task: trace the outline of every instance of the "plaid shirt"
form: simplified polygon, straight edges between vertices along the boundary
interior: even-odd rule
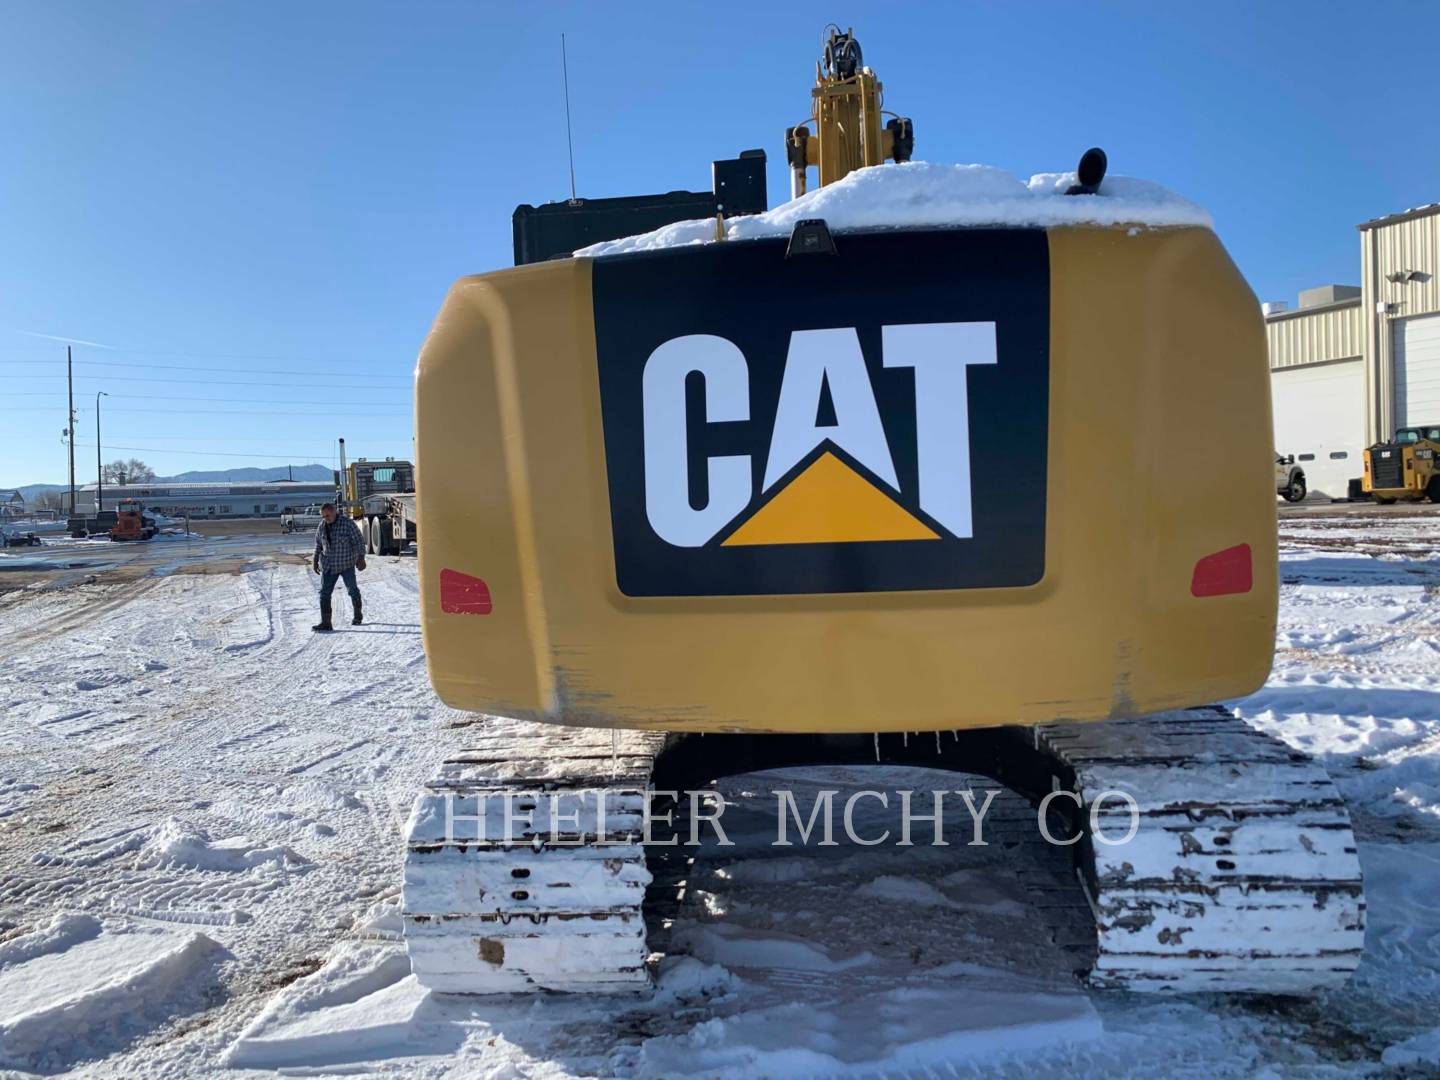
[[[352,568],[363,555],[365,548],[364,540],[353,520],[347,517],[337,516],[335,522],[328,524],[322,521],[315,533],[315,558],[319,560],[322,572],[339,573]]]

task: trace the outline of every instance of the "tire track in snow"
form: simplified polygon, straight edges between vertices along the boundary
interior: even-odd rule
[[[442,731],[451,714],[427,686],[418,627],[414,562],[379,561],[360,578],[371,622],[385,629],[312,634],[318,582],[302,565],[268,564],[236,576],[176,575],[100,598],[32,597],[24,605],[55,630],[44,651],[0,673],[0,684],[23,709],[58,704],[47,716],[70,716],[60,727],[92,724],[123,697],[128,743],[104,744],[104,730],[65,740],[24,723],[0,729],[0,775],[23,768],[39,790],[23,792],[28,824],[7,830],[0,846],[0,913],[9,924],[41,923],[62,907],[149,921],[201,924],[237,956],[226,975],[232,1001],[218,1008],[206,1028],[232,1030],[260,1006],[274,973],[325,952],[376,899],[394,895],[401,881],[398,820],[452,738]],[[217,842],[290,847],[311,862],[303,872],[139,865],[144,843],[171,816],[204,829]],[[89,692],[108,699],[100,713],[74,689],[78,664],[87,673],[124,672],[132,682]],[[237,610],[257,620],[246,649],[232,649]],[[46,759],[46,777],[20,763],[38,753]],[[96,825],[122,821],[127,835]],[[343,591],[336,608],[349,618]]]
[[[163,579],[150,578],[124,584],[104,586],[106,594],[69,605],[58,615],[46,619],[40,629],[30,626],[0,637],[0,648],[15,645],[37,645],[86,626],[96,624],[103,618],[134,602],[154,590]]]

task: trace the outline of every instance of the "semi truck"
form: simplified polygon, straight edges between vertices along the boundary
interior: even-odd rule
[[[418,540],[414,465],[410,461],[388,457],[378,461],[360,457],[347,465],[345,455],[345,441],[339,439],[341,467],[337,475],[337,506],[355,520],[365,538],[367,555],[398,555],[409,544]]]
[[[357,523],[366,539],[367,554],[380,555],[399,555],[407,545],[418,540],[418,531],[415,493],[401,493],[372,495],[362,501],[362,513]]]

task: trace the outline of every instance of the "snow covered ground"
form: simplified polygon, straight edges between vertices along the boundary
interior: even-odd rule
[[[927,787],[919,770],[837,769],[726,780],[732,848],[704,850],[653,995],[605,1000],[558,997],[469,1000],[427,995],[410,979],[396,919],[402,824],[418,785],[481,718],[447,710],[428,688],[419,634],[414,559],[375,559],[362,577],[370,623],[326,637],[313,636],[316,578],[285,557],[247,557],[217,573],[178,572],[115,582],[102,575],[48,591],[42,584],[0,594],[0,1071],[193,1074],[227,1067],[239,1075],[370,1072],[430,1076],[1024,1076],[1053,1071],[1086,1077],[1440,1075],[1440,549],[1433,516],[1310,515],[1285,519],[1279,655],[1268,687],[1237,705],[1247,720],[1320,757],[1335,775],[1356,819],[1371,911],[1366,957],[1353,986],[1315,1002],[1205,998],[1170,1000],[1090,993],[1076,986],[1014,876],[1016,850],[967,847],[970,820],[956,800],[950,847],[813,847],[773,848],[772,788]],[[862,836],[898,823],[869,800]]]

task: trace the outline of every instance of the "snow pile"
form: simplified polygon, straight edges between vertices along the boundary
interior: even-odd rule
[[[384,901],[373,904],[357,917],[351,927],[351,932],[358,938],[372,940],[402,941],[403,937],[403,923],[398,896]]]
[[[100,921],[91,916],[60,913],[54,916],[49,924],[32,932],[0,943],[0,972],[43,955],[65,951],[72,946],[98,937],[102,929]]]
[[[353,792],[340,785],[313,779],[307,779],[285,787],[276,799],[279,804],[292,809],[322,810],[329,811],[361,809],[363,805]]]
[[[1393,1068],[1429,1066],[1440,1066],[1440,1027],[1429,1032],[1421,1034],[1387,1048],[1382,1055],[1382,1063]]]
[[[1095,196],[1067,196],[1063,193],[1075,182],[1075,173],[1042,173],[1024,182],[1005,170],[983,165],[945,165],[914,161],[859,169],[838,182],[813,191],[762,214],[732,218],[725,222],[725,240],[788,237],[799,220],[823,218],[832,231],[913,227],[1025,227],[1130,225],[1149,227],[1214,226],[1206,210],[1154,182],[1120,176],[1107,177]],[[595,244],[574,252],[580,257],[601,257],[716,242],[714,219],[703,219],[676,223],[642,235]]]
[[[285,846],[262,847],[254,845],[244,837],[235,837],[213,842],[204,832],[190,827],[173,817],[166,820],[144,844],[137,860],[138,865],[152,867],[178,867],[225,872],[239,872],[265,866],[281,869],[297,868],[309,865],[309,861]]]
[[[705,999],[723,1000],[743,987],[743,981],[722,966],[705,963],[691,956],[673,955],[664,958],[657,973],[656,988],[652,1004],[658,1006],[687,1003]]]
[[[82,1060],[106,1056],[168,1020],[204,1006],[208,992],[215,988],[218,967],[230,954],[204,934],[124,927],[104,931],[93,917],[61,915],[42,929],[7,942],[0,963],[0,1067],[50,1072]]]
[[[346,943],[338,947],[319,971],[297,982],[272,999],[226,1051],[222,1063],[232,1068],[269,1068],[332,1065],[426,1050],[427,1032],[417,1022],[417,1013],[429,995],[409,974],[409,960],[401,948]]]

